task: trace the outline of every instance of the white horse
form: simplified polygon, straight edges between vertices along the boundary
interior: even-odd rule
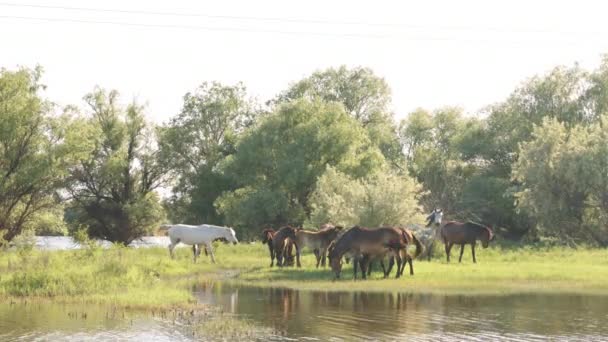
[[[204,245],[205,250],[210,252],[212,262],[215,263],[215,259],[212,247],[212,242],[217,239],[224,239],[229,242],[236,244],[238,243],[235,232],[232,228],[204,224],[196,226],[181,224],[175,225],[166,225],[162,226],[163,230],[168,228],[168,233],[171,243],[168,247],[172,258],[174,257],[173,251],[176,245],[181,242],[189,245],[193,245],[194,253],[194,263],[202,248]],[[196,246],[198,246],[198,251],[196,250]]]

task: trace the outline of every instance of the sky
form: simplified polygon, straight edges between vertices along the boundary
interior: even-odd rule
[[[470,0],[450,1],[327,1],[250,1],[242,0],[202,1],[50,0],[0,0],[0,67],[12,69],[18,66],[32,67],[38,64],[45,68],[43,83],[47,85],[46,95],[60,105],[74,104],[83,106],[82,97],[97,85],[120,92],[125,103],[134,99],[147,105],[146,116],[157,122],[163,122],[180,111],[183,95],[205,81],[219,81],[226,84],[244,82],[250,95],[262,101],[268,100],[294,82],[318,70],[342,65],[368,67],[388,82],[393,92],[393,110],[398,120],[419,107],[431,109],[447,106],[459,106],[472,116],[488,105],[503,100],[519,85],[529,77],[547,72],[557,65],[572,65],[576,62],[590,70],[597,68],[604,53],[608,53],[608,27],[604,18],[608,5],[601,1],[550,1],[546,0],[474,1]]]

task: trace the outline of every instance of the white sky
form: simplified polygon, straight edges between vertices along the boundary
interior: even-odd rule
[[[0,67],[43,65],[45,71],[44,82],[48,87],[48,96],[60,104],[82,104],[81,98],[96,85],[119,90],[126,102],[134,98],[148,104],[147,115],[160,123],[179,112],[183,95],[204,81],[244,82],[250,94],[264,101],[315,70],[343,64],[350,66],[367,66],[386,79],[393,91],[395,113],[399,119],[417,107],[435,108],[447,105],[459,105],[472,114],[484,106],[503,99],[521,82],[537,73],[543,73],[560,64],[571,65],[578,60],[584,68],[596,69],[603,53],[608,53],[607,5],[602,1],[331,1],[250,1],[242,0],[208,1],[130,1],[0,0]],[[93,11],[15,6],[24,4],[149,12],[198,14],[193,16]],[[91,21],[126,23],[130,25],[87,23]],[[253,20],[229,18],[225,16],[257,18]],[[258,20],[261,18],[277,18],[281,20]]]

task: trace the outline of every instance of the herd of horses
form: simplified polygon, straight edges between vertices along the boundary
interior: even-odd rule
[[[294,265],[294,258],[296,266],[301,268],[300,255],[302,248],[307,247],[312,250],[317,260],[316,267],[325,266],[327,258],[336,278],[340,278],[343,263],[352,261],[355,279],[360,268],[363,280],[371,273],[371,266],[373,261],[379,261],[385,278],[389,276],[396,262],[397,268],[396,279],[402,275],[406,264],[409,264],[410,275],[414,275],[413,259],[417,258],[424,250],[424,246],[412,231],[402,227],[381,227],[372,229],[358,226],[346,230],[342,227],[325,224],[319,231],[314,231],[285,226],[277,230],[265,229],[262,233],[262,242],[267,244],[270,255],[272,268],[276,258],[276,265],[280,267]],[[481,241],[482,247],[486,249],[494,236],[491,228],[472,222],[463,223],[451,221],[435,228],[435,236],[444,243],[448,263],[450,259],[451,248],[455,245],[461,245],[459,261],[461,263],[465,245],[470,244],[472,249],[473,262],[476,262],[475,249],[477,241]],[[412,256],[408,251],[410,246],[415,246],[415,251]],[[388,256],[389,263],[387,268],[384,263]]]
[[[271,261],[270,268],[275,265],[279,267],[294,266],[301,267],[301,250],[306,247],[313,251],[316,258],[316,267],[325,267],[328,261],[336,279],[340,278],[343,263],[352,262],[355,280],[359,269],[364,280],[371,274],[372,262],[377,261],[382,269],[384,277],[388,277],[396,263],[396,279],[402,275],[406,264],[409,264],[410,275],[414,275],[413,262],[423,251],[425,247],[412,231],[406,228],[389,226],[376,228],[368,228],[357,226],[347,229],[329,224],[325,224],[317,231],[287,226],[282,227],[278,230],[264,229],[262,233],[262,242],[268,246]],[[172,258],[173,250],[178,243],[193,245],[194,262],[204,248],[205,254],[210,253],[212,262],[216,263],[211,242],[218,240],[238,244],[235,232],[232,228],[209,225],[195,226],[179,224],[161,226],[166,229],[171,242],[169,249]],[[434,237],[444,243],[448,263],[453,245],[461,245],[459,261],[461,263],[465,245],[471,244],[473,261],[476,262],[475,249],[477,241],[481,241],[482,247],[487,248],[494,235],[490,228],[477,223],[450,221],[432,228]],[[409,251],[409,246],[416,246],[413,255]],[[388,257],[388,268],[384,263]]]

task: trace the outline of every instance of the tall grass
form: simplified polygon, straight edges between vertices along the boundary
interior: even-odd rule
[[[380,272],[375,272],[370,280],[352,282],[352,265],[345,265],[342,280],[334,281],[330,268],[314,268],[315,257],[306,251],[302,258],[303,268],[270,268],[267,249],[259,243],[234,245],[219,245],[216,251],[217,264],[212,264],[203,255],[197,264],[192,263],[191,249],[178,249],[176,259],[170,259],[166,248],[136,249],[117,247],[104,250],[1,252],[0,257],[0,297],[6,299],[43,300],[104,303],[130,307],[152,307],[185,306],[195,304],[191,291],[196,283],[212,279],[222,279],[229,282],[260,286],[278,286],[291,288],[342,291],[392,291],[467,294],[533,292],[608,293],[608,251],[599,249],[549,247],[531,247],[505,248],[494,246],[488,249],[478,249],[478,263],[473,265],[468,247],[460,265],[457,261],[458,251],[454,252],[451,264],[446,263],[442,254],[430,262],[414,261],[415,275],[411,276],[407,273],[400,279],[381,279]]]

